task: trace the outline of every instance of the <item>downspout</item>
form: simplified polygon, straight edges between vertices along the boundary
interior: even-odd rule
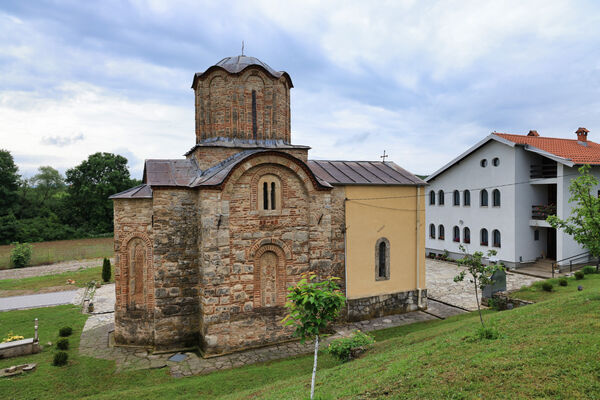
[[[418,294],[418,298],[417,305],[418,309],[423,309],[422,300],[422,290],[420,286],[420,191],[421,187],[417,185],[416,208],[416,286]]]
[[[344,243],[344,272],[345,290],[345,294],[347,299],[348,291],[348,286],[347,259],[347,225],[346,221],[347,219],[346,210],[346,206],[347,198],[344,198],[344,223],[343,227]],[[347,315],[347,320],[349,317],[349,308],[347,304],[346,305]]]

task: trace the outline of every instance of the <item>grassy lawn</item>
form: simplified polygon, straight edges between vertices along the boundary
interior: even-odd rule
[[[471,337],[479,323],[477,314],[465,314],[442,321],[431,321],[375,332],[377,342],[374,349],[358,360],[343,365],[326,354],[320,355],[316,394],[322,399],[369,399],[373,398],[432,399],[466,399],[549,398],[553,399],[600,398],[600,291],[598,275],[588,276],[581,283],[586,289],[580,293],[571,281],[566,289],[547,294],[545,300],[532,305],[505,312],[485,311],[485,320],[497,327],[502,336],[496,340],[471,341]],[[168,376],[166,370],[155,370],[115,373],[113,363],[77,355],[76,349],[69,350],[73,363],[61,369],[49,365],[53,349],[45,349],[44,353],[17,360],[24,363],[33,359],[41,363],[39,371],[17,378],[0,380],[0,393],[7,393],[9,398],[63,398],[136,399],[174,398],[181,399],[249,399],[307,399],[313,358],[309,355],[200,376],[176,379]],[[0,314],[0,334],[11,326],[15,333],[23,333],[16,326],[31,330],[31,321],[37,315],[44,330],[42,341],[55,340],[58,327],[70,323],[76,330],[71,343],[75,345],[85,317],[68,305],[44,310],[14,311]],[[0,360],[0,367],[15,364],[16,360]]]
[[[538,302],[548,300],[555,297],[558,294],[562,295],[577,292],[577,287],[581,285],[584,289],[584,291],[589,291],[600,292],[600,274],[587,274],[583,280],[577,280],[573,277],[567,278],[568,283],[567,287],[559,286],[559,278],[550,279],[543,281],[538,281],[529,287],[523,288],[513,293],[511,297]],[[548,292],[543,290],[542,285],[545,282],[551,282],[553,285],[553,292]]]
[[[31,265],[37,265],[53,263],[63,261],[109,257],[113,257],[113,237],[107,238],[81,239],[32,243],[33,248]],[[12,249],[13,245],[4,245],[0,247],[0,269],[5,269],[10,267],[10,253]]]
[[[86,283],[92,280],[101,281],[102,266],[91,268],[51,275],[18,279],[12,279],[0,280],[0,297],[4,297],[23,294],[23,291],[27,291],[27,293],[34,293],[41,290],[52,288],[63,290],[70,290],[76,287],[84,287]],[[75,281],[75,285],[67,285],[67,279],[71,279]],[[112,266],[111,282],[114,282],[114,266]]]

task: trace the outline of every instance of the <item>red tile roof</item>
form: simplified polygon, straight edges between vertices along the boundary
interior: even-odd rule
[[[575,139],[550,138],[550,137],[535,136],[519,135],[493,132],[496,136],[513,142],[519,144],[526,144],[559,157],[567,159],[576,164],[585,164],[600,165],[600,144],[590,141],[586,141],[587,146],[582,145]]]

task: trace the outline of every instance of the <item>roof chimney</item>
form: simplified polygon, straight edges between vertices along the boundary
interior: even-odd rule
[[[530,130],[528,134],[526,135],[529,136],[536,136],[534,137],[540,136],[536,130]]]
[[[587,142],[587,135],[589,132],[590,131],[583,127],[579,127],[577,131],[575,133],[577,134],[577,138],[578,142],[581,142],[582,144]]]

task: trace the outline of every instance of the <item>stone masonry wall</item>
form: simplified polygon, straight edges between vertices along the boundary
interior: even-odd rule
[[[119,344],[152,346],[154,342],[154,293],[147,293],[145,305],[133,311],[128,307],[129,289],[127,246],[132,240],[139,240],[146,244],[146,268],[152,271],[153,265],[151,243],[153,235],[152,228],[152,199],[115,199],[114,204],[114,240],[115,262],[115,289],[116,293],[115,314],[115,341]],[[146,287],[152,287],[152,276],[150,275],[146,283]]]
[[[255,91],[256,103],[256,110],[257,140],[280,140],[290,143],[290,102],[288,81],[283,77],[278,79],[266,74],[258,68],[249,67],[240,74],[230,74],[222,70],[215,70],[198,81],[195,88],[196,126],[196,142],[217,137],[248,139],[253,139],[252,91]]]
[[[347,304],[348,312],[348,321],[354,322],[364,320],[395,314],[410,312],[418,310],[418,290],[409,291],[390,294],[357,299],[348,300]],[[427,290],[422,290],[423,302],[426,302],[427,294]]]
[[[159,349],[169,349],[191,347],[196,347],[199,342],[200,315],[201,311],[198,294],[199,272],[198,264],[200,255],[198,249],[198,245],[201,239],[201,233],[199,232],[198,193],[194,190],[170,188],[153,188],[154,233],[155,287],[156,306],[155,311],[155,347]]]

